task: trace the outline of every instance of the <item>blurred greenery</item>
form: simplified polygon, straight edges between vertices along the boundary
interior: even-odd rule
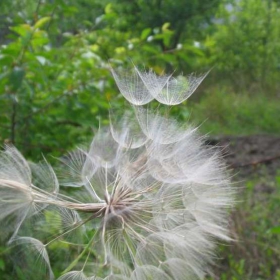
[[[170,72],[187,73],[194,71],[203,72],[214,67],[199,90],[201,102],[197,102],[197,97],[192,97],[188,105],[181,108],[179,115],[188,117],[191,110],[193,119],[199,123],[209,118],[203,128],[216,134],[260,133],[264,132],[279,133],[279,125],[276,120],[278,112],[275,100],[278,100],[279,82],[279,45],[278,41],[280,29],[278,3],[273,1],[252,0],[248,1],[191,1],[187,0],[178,2],[170,1],[85,1],[62,0],[54,1],[24,1],[14,0],[1,2],[0,7],[2,12],[0,30],[1,38],[0,59],[1,64],[0,87],[0,125],[0,142],[13,142],[25,154],[33,159],[42,153],[57,155],[79,143],[87,140],[100,122],[106,122],[110,102],[118,106],[117,90],[109,71],[110,67],[131,67],[132,62],[136,65],[144,65],[158,73]],[[261,114],[265,118],[259,123]],[[260,104],[261,112],[257,113]]]
[[[221,246],[219,254],[219,260],[216,264],[216,274],[219,277],[207,278],[209,280],[265,280],[280,280],[280,268],[279,264],[280,254],[279,213],[280,191],[280,172],[273,178],[269,177],[267,171],[262,170],[261,180],[259,174],[251,177],[244,185],[244,190],[242,190],[242,199],[233,215],[230,227],[234,235],[235,240],[231,246]]]
[[[77,145],[89,141],[94,131],[99,125],[108,123],[108,112],[112,103],[117,109],[125,106],[110,73],[110,67],[127,68],[135,65],[153,69],[158,74],[164,73],[187,74],[195,71],[201,73],[212,69],[194,96],[174,111],[182,121],[189,120],[197,124],[203,123],[202,130],[213,135],[233,134],[238,135],[269,133],[280,134],[280,81],[279,77],[280,67],[280,2],[275,0],[184,0],[180,1],[162,0],[120,0],[40,0],[36,1],[24,0],[0,1],[0,143],[14,143],[22,153],[30,159],[37,160],[41,158],[41,154],[58,156]],[[231,253],[226,267],[230,270],[222,275],[220,279],[271,279],[267,274],[248,274],[247,261]],[[8,276],[10,268],[8,260],[0,258],[0,279],[15,279]],[[253,230],[258,232],[267,230],[273,225],[267,224]],[[256,208],[249,212],[250,219],[257,219]],[[267,206],[268,216],[272,213],[275,201]],[[279,269],[274,279],[280,279]],[[272,258],[268,252],[266,258]],[[262,245],[257,249],[262,250]]]

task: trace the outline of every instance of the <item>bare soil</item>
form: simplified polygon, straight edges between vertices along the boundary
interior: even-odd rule
[[[280,175],[280,136],[264,135],[255,135],[251,136],[223,136],[218,138],[210,139],[210,144],[214,144],[221,147],[229,168],[233,169],[233,173],[239,177],[244,179],[261,176],[264,174],[271,176]]]

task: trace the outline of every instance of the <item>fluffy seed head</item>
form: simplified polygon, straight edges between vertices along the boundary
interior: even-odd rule
[[[156,99],[165,104],[177,104],[185,100],[204,78],[188,78],[165,76],[158,77],[152,72],[140,72],[136,67],[131,76],[124,75],[119,71],[114,69],[113,74],[122,94],[132,103],[136,105],[133,114],[125,112],[119,120],[112,115],[110,126],[99,129],[88,148],[78,148],[60,159],[60,165],[55,172],[45,159],[41,164],[29,164],[14,147],[8,147],[0,156],[0,220],[9,219],[9,227],[6,228],[11,237],[10,241],[20,246],[28,243],[44,265],[44,272],[50,279],[54,277],[52,270],[52,258],[48,256],[48,251],[52,251],[56,243],[65,244],[74,257],[61,264],[63,272],[59,279],[64,280],[105,279],[110,280],[125,279],[136,280],[155,279],[182,280],[203,279],[214,256],[215,239],[230,240],[227,229],[228,209],[234,204],[234,191],[227,177],[225,167],[217,150],[206,146],[194,127],[179,125],[176,120],[139,106]]]

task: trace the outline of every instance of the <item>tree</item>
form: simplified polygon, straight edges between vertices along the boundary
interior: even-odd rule
[[[211,60],[223,78],[229,79],[237,90],[243,88],[250,89],[258,87],[264,88],[279,85],[279,67],[280,59],[279,55],[280,47],[279,43],[280,29],[280,21],[279,23],[280,12],[275,3],[271,1],[255,0],[232,1],[231,5],[226,5],[226,1],[221,7],[217,15],[216,32],[206,40],[206,46],[209,46]]]

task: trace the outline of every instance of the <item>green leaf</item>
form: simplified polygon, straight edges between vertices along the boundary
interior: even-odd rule
[[[168,30],[169,26],[170,28],[170,24],[171,23],[167,22],[163,24],[162,27],[162,31],[164,31]]]
[[[13,26],[15,27],[10,27],[10,29],[18,34],[23,37],[24,35],[25,37],[28,33],[32,32],[32,27],[30,25],[26,24],[20,24],[22,25]]]
[[[269,229],[269,233],[276,234],[280,234],[280,226],[276,226],[278,227],[274,227]]]
[[[151,32],[151,28],[147,28],[143,30],[141,34],[141,40],[145,40],[149,35]]]
[[[113,13],[112,4],[110,3],[106,5],[105,10],[105,14],[108,14]]]
[[[49,42],[49,40],[47,36],[46,32],[37,30],[34,34],[32,41],[32,43],[33,47],[37,47],[45,45]]]
[[[21,85],[24,77],[25,73],[23,69],[19,67],[14,67],[14,68],[11,73],[9,78],[10,82],[11,86],[12,84],[12,89],[15,91],[20,88]]]
[[[276,181],[277,185],[279,185],[280,187],[280,176],[276,176]]]
[[[37,28],[42,28],[45,24],[51,20],[51,17],[44,17],[40,19],[35,23],[34,27]]]
[[[10,72],[8,71],[5,72],[0,74],[0,80],[4,79],[5,78],[9,75]]]
[[[1,260],[0,258],[0,270],[2,270],[2,272],[5,268],[5,263],[2,258]]]

